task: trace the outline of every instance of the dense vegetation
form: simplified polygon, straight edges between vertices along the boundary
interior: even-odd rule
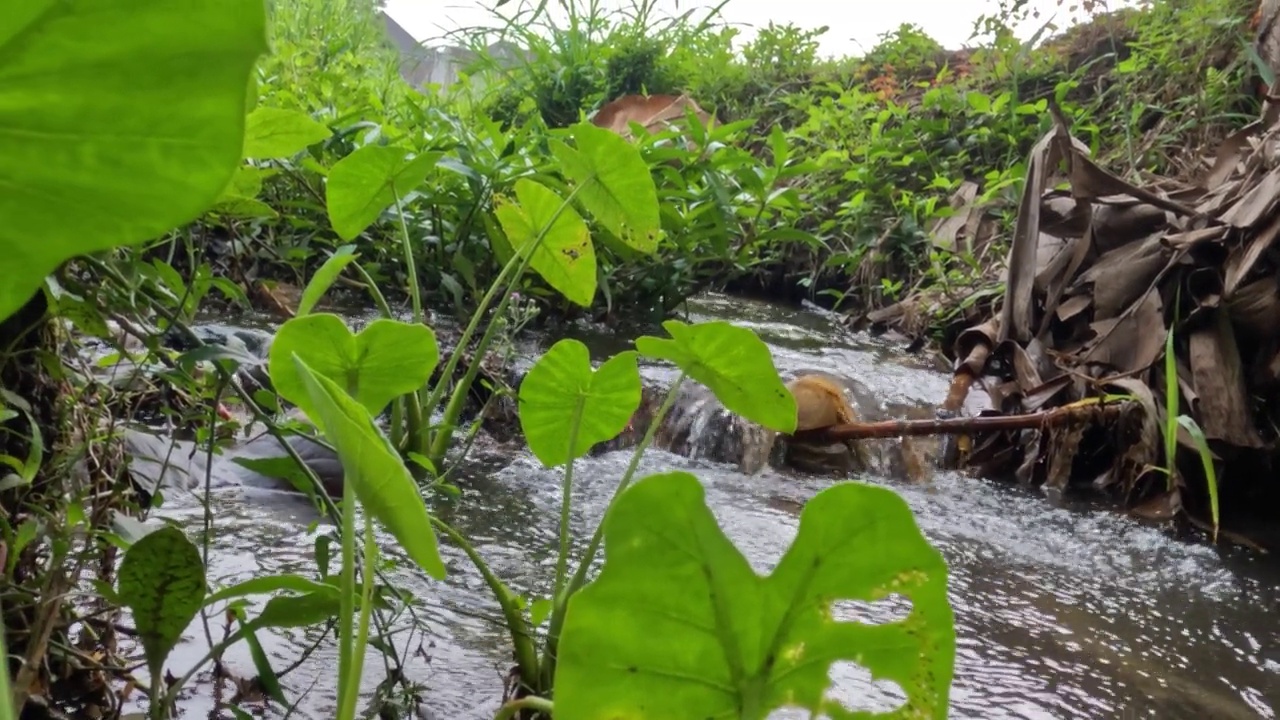
[[[260,203],[229,203],[203,227],[247,250],[238,263],[277,277],[300,277],[339,242],[322,220],[322,169],[359,146],[392,142],[439,157],[424,186],[403,202],[423,290],[465,313],[501,265],[493,250],[492,204],[521,177],[557,177],[547,138],[609,100],[627,93],[687,93],[726,125],[710,133],[711,153],[651,138],[641,143],[664,205],[662,252],[652,259],[638,258],[607,238],[599,256],[600,291],[593,299],[593,313],[663,314],[700,289],[725,287],[793,299],[804,297],[857,314],[929,290],[907,330],[940,330],[976,316],[1000,292],[999,274],[1027,152],[1050,125],[1046,103],[1053,98],[1106,166],[1132,176],[1155,173],[1191,176],[1214,140],[1257,115],[1252,66],[1243,50],[1249,6],[1240,0],[1172,0],[1105,16],[1046,41],[1048,27],[1026,44],[1006,30],[1014,14],[979,19],[986,43],[969,50],[949,52],[908,24],[860,58],[818,58],[815,32],[772,25],[735,53],[735,31],[708,20],[659,21],[642,11],[626,15],[575,15],[563,28],[528,13],[470,40],[481,56],[459,86],[416,93],[397,78],[398,56],[385,39],[375,12],[359,0],[319,7],[303,2],[276,2],[275,54],[260,66],[260,104],[307,111],[333,131],[302,156],[263,164]],[[394,224],[389,217],[355,242],[374,280],[404,287]],[[938,224],[953,213],[951,198],[966,182],[984,221],[966,231],[935,234]],[[483,49],[498,38],[529,49],[530,61],[506,68]],[[531,279],[530,293],[558,312],[575,312]]]
[[[593,718],[602,708],[676,693],[600,670],[639,647],[652,658],[678,657],[690,647],[617,619],[642,588],[672,588],[673,614],[707,612],[705,597],[775,591],[795,601],[770,618],[771,645],[729,650],[757,619],[721,607],[701,655],[724,654],[730,667],[694,666],[691,678],[728,672],[734,692],[699,696],[706,713],[763,717],[787,697],[823,710],[824,664],[790,674],[771,650],[826,638],[823,660],[837,661],[877,638],[898,649],[862,659],[905,688],[912,712],[944,717],[955,645],[942,562],[893,493],[848,482],[813,499],[786,560],[762,587],[714,524],[694,478],[678,473],[641,478],[620,493],[585,557],[570,557],[567,528],[574,458],[620,431],[638,399],[637,355],[668,361],[715,392],[732,411],[783,432],[795,427],[795,407],[772,381],[769,352],[752,333],[721,323],[675,324],[593,370],[583,347],[564,340],[541,357],[520,389],[520,420],[533,455],[564,470],[563,520],[552,597],[523,597],[496,578],[464,537],[429,512],[450,491],[463,403],[486,352],[529,316],[512,299],[534,297],[544,318],[615,314],[661,320],[693,292],[715,287],[818,300],[858,314],[891,300],[919,297],[909,329],[945,332],[1000,293],[998,270],[1027,150],[1050,125],[1045,112],[1052,98],[1099,154],[1129,174],[1196,171],[1199,147],[1256,114],[1242,41],[1248,10],[1232,0],[1169,3],[1109,17],[1037,48],[1016,42],[998,17],[985,22],[993,41],[967,52],[947,52],[908,25],[859,59],[819,60],[813,34],[775,26],[735,53],[732,32],[709,23],[592,16],[516,38],[533,53],[530,63],[440,92],[410,89],[369,0],[273,0],[265,17],[271,52],[264,56],[262,5],[238,0],[193,19],[154,8],[87,19],[69,6],[25,17],[26,32],[3,35],[0,129],[43,123],[47,145],[0,133],[0,178],[38,193],[0,206],[15,264],[0,290],[3,447],[3,609],[16,699],[47,701],[49,678],[93,678],[71,694],[100,698],[103,676],[135,682],[114,656],[114,613],[128,606],[147,659],[152,717],[164,717],[190,677],[165,679],[164,658],[189,622],[218,602],[236,628],[204,661],[242,640],[252,647],[264,695],[288,703],[254,633],[268,627],[337,624],[339,717],[355,717],[364,646],[377,643],[397,594],[380,574],[373,520],[398,540],[405,558],[436,579],[445,575],[432,527],[468,551],[503,613],[520,683],[502,712]],[[208,593],[203,557],[183,532],[133,524],[116,511],[142,515],[164,498],[133,492],[110,432],[113,422],[151,414],[210,447],[221,437],[215,407],[231,397],[277,434],[295,429],[280,416],[281,399],[304,410],[341,457],[347,479],[339,506],[312,474],[301,485],[333,519],[342,567],[329,573],[329,544],[317,542],[315,574],[271,577]],[[211,305],[274,297],[273,280],[306,288],[272,347],[269,376],[276,392],[251,392],[231,381],[242,355],[206,346],[180,353],[165,347]],[[789,567],[815,567],[845,532],[880,523],[892,549],[866,561],[832,563],[819,579],[828,592],[871,600],[892,588],[914,596],[910,617],[867,634],[833,627]],[[578,119],[620,93],[684,91],[725,123],[690,130],[691,145],[651,136],[633,144]],[[714,585],[674,592],[688,568],[635,553],[657,522],[682,522],[707,541],[696,564],[717,569]],[[146,388],[100,382],[66,326],[161,367]],[[333,288],[377,305],[382,318],[356,334],[336,316],[312,311]],[[965,187],[986,213],[968,235],[945,237],[932,231]],[[442,353],[429,307],[466,321],[459,352]],[[613,538],[599,580],[587,582],[587,570],[603,538]],[[88,81],[82,71],[98,51],[119,61]],[[174,34],[124,41],[142,20]],[[279,592],[255,614],[245,597]],[[399,301],[413,307],[413,323],[393,318]],[[49,111],[53,95],[74,111]]]

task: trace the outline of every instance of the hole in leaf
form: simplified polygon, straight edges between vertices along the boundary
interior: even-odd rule
[[[893,711],[903,706],[907,700],[906,694],[897,683],[889,680],[874,680],[869,670],[855,663],[847,661],[839,661],[832,664],[828,672],[828,677],[831,683],[824,696],[829,701],[837,702],[849,712],[867,711],[883,713]]]
[[[860,623],[870,625],[878,625],[904,621],[909,615],[913,606],[909,597],[897,593],[893,593],[876,601],[850,600],[837,600],[831,604],[831,618],[837,622]]]

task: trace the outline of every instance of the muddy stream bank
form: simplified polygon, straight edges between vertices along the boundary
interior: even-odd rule
[[[950,565],[950,597],[957,616],[958,649],[951,718],[1275,718],[1280,711],[1280,574],[1274,562],[1221,553],[1212,547],[1176,541],[1157,529],[1093,507],[1059,505],[1019,488],[939,471],[927,485],[870,476],[857,479],[890,486],[906,498],[924,532]],[[511,659],[496,605],[462,553],[441,541],[450,576],[436,584],[403,565],[391,574],[416,596],[417,624],[397,637],[397,646],[410,648],[405,673],[426,688],[422,699],[433,717],[452,720],[492,718]],[[882,343],[837,329],[823,314],[711,296],[691,304],[691,320],[724,318],[755,330],[772,347],[779,370],[816,369],[853,377],[891,416],[936,405],[946,394],[949,377],[923,361],[905,356]],[[468,535],[493,568],[515,591],[547,594],[554,567],[559,478],[524,451],[511,451],[494,471],[479,470],[458,481],[464,496],[440,514]],[[215,491],[209,578],[214,588],[280,571],[314,576],[313,557],[315,511],[301,498],[264,489],[232,487]],[[799,506],[831,481],[768,469],[748,478],[729,465],[653,450],[643,460],[641,474],[686,468],[704,480],[709,503],[728,535],[761,573],[769,570],[795,536]],[[579,540],[595,526],[631,455],[626,449],[585,459],[577,465],[574,528]],[[336,692],[337,654],[330,640],[282,681],[304,717],[330,718]],[[895,706],[896,689],[879,687],[860,669],[833,668],[837,695],[850,706],[884,710]],[[277,672],[317,641],[318,628],[259,634]],[[170,492],[160,514],[183,523],[198,540],[204,511],[197,498]],[[169,662],[169,671],[179,676],[208,648],[197,620]],[[188,717],[208,717],[214,705],[207,672],[179,703]],[[601,357],[627,347],[631,339],[594,327],[578,334]],[[255,675],[247,647],[240,643],[224,656],[230,671],[243,678]],[[366,662],[366,692],[383,679],[383,662],[372,652]],[[665,368],[641,366],[648,379],[671,379]],[[554,338],[529,341],[529,361]],[[800,712],[777,712],[774,717],[808,717]],[[382,552],[399,559],[388,542]]]

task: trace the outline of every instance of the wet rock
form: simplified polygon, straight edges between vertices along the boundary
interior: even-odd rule
[[[873,448],[883,451],[883,444],[874,442],[821,444],[796,441],[765,428],[727,410],[708,388],[691,381],[682,385],[668,413],[654,435],[653,447],[688,457],[735,465],[744,474],[753,474],[768,466],[813,474],[845,476],[866,471],[876,465],[865,450]],[[628,427],[617,437],[593,448],[592,455],[635,447],[641,441],[653,422],[667,394],[667,387],[648,382],[642,389],[642,402]],[[866,418],[880,412],[868,388],[856,380],[819,370],[803,369],[784,377],[788,381],[803,377],[820,378],[842,393],[856,417]],[[885,456],[878,464],[887,467],[891,457]]]
[[[205,446],[192,441],[179,439],[148,430],[127,428],[121,434],[131,479],[139,490],[149,495],[165,490],[194,490],[204,485],[207,476],[209,485],[215,488],[241,486],[280,490],[295,490],[287,479],[245,467],[234,460],[240,458],[251,460],[288,459],[287,451],[279,440],[269,434],[260,434],[242,443],[221,449],[210,455]],[[289,434],[285,439],[309,468],[315,473],[331,496],[340,496],[342,492],[343,470],[336,454],[329,448],[307,437]]]
[[[273,389],[267,369],[270,349],[274,339],[274,333],[265,330],[215,323],[191,326],[191,333],[203,345],[222,347],[238,360],[237,379],[251,392],[258,389]],[[164,336],[164,345],[181,352],[193,350],[199,345],[185,333],[170,329]]]

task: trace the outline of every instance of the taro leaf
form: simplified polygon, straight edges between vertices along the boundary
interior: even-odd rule
[[[596,259],[588,228],[579,214],[551,189],[529,179],[521,179],[514,184],[518,204],[500,200],[494,212],[513,249],[522,249],[538,240],[545,230],[545,236],[533,251],[529,264],[546,282],[572,302],[584,307],[589,307],[595,294],[597,285]]]
[[[291,358],[295,353],[304,359],[314,370],[338,383],[372,414],[380,414],[393,399],[421,388],[428,380],[439,359],[439,351],[433,331],[424,325],[379,318],[354,336],[340,317],[330,313],[318,313],[291,319],[281,326],[271,347],[268,366],[272,383],[280,395],[296,405],[314,419],[312,400]]]
[[[662,232],[656,188],[648,167],[636,146],[622,136],[584,121],[571,128],[578,148],[571,148],[557,140],[551,140],[551,150],[559,162],[563,173],[579,186],[577,197],[593,216],[611,233],[632,249],[646,253],[654,252]]]
[[[303,316],[309,314],[313,308],[338,278],[344,268],[359,256],[354,253],[355,245],[344,245],[336,250],[315,273],[303,292],[295,316]]]
[[[663,327],[671,334],[671,339],[643,336],[635,341],[637,349],[644,355],[673,362],[690,377],[708,387],[728,410],[775,431],[786,433],[794,432],[797,420],[796,401],[781,380],[768,348],[753,331],[720,321],[692,324],[671,320],[663,323]]]
[[[392,146],[366,145],[335,163],[329,172],[326,191],[327,212],[334,230],[344,240],[351,241],[373,223],[385,209],[420,185],[440,157],[438,153],[426,154],[410,157],[406,149]]]
[[[98,0],[91,2],[5,2],[0,15],[0,188],[0,250],[5,266],[0,276],[0,319],[10,316],[60,263],[74,256],[143,242],[197,218],[218,199],[241,159],[247,79],[258,56],[266,50],[265,15],[262,0],[186,3],[157,0]]]
[[[257,198],[261,190],[265,173],[263,169],[243,164],[233,176],[212,210],[217,213],[243,217],[275,217],[277,214],[275,210]]]
[[[267,204],[255,198],[227,194],[221,197],[213,209],[216,213],[228,216],[250,219],[261,218],[274,218],[278,216],[277,212]]]
[[[264,159],[288,158],[312,145],[331,137],[331,131],[302,111],[268,107],[258,107],[248,115],[246,122],[243,153],[245,158]]]
[[[443,579],[445,572],[427,510],[412,477],[385,435],[374,423],[369,411],[333,381],[309,367],[298,353],[289,357],[314,409],[310,416],[333,445],[338,454],[345,473],[345,482],[350,483],[362,507],[382,523],[399,542],[410,558],[435,579]]]
[[[593,371],[587,346],[575,339],[563,339],[554,344],[529,371],[521,383],[519,391],[519,420],[531,451],[548,467],[558,466],[580,457],[596,444],[613,438],[624,429],[641,401],[641,383],[634,351],[619,353]],[[577,430],[574,446],[569,446],[575,421]]]
[[[163,663],[201,607],[206,593],[205,569],[197,549],[181,530],[170,525],[151,532],[134,543],[126,552],[118,572],[118,596],[132,613],[138,635],[142,643],[150,672],[156,674],[162,673]]]
[[[697,479],[686,472],[649,476],[624,492],[605,517],[605,562],[599,577],[570,598],[559,646],[554,687],[556,720],[602,720],[606,718],[736,718],[760,720],[782,706],[798,706],[832,719],[887,716],[851,712],[826,696],[831,664],[848,660],[869,669],[873,677],[897,682],[908,702],[890,717],[945,717],[955,655],[954,617],[948,602],[946,563],[920,532],[906,503],[892,491],[856,482],[829,487],[809,501],[802,512],[796,538],[771,575],[760,578],[717,525]],[[911,599],[913,609],[905,619],[879,624],[834,620],[831,605],[844,600],[872,602],[895,592]]]

